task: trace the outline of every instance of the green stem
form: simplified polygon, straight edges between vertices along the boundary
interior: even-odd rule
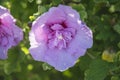
[[[87,52],[87,54],[91,59],[95,59],[95,57],[91,54]]]

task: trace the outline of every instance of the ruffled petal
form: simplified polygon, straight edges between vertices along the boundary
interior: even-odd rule
[[[13,24],[14,24],[15,20],[9,13],[6,13],[0,16],[1,22],[3,24],[7,26]]]
[[[0,16],[5,13],[7,12],[8,13],[10,12],[5,8],[1,6],[0,7]]]
[[[44,54],[47,49],[48,48],[44,45],[46,44],[42,44],[45,42],[41,43],[43,42],[39,43],[35,40],[35,36],[32,31],[31,31],[29,35],[30,45],[31,45],[30,49],[29,49],[32,56],[35,60],[39,61],[43,61],[44,60],[43,56],[44,58]]]
[[[47,50],[44,56],[45,58],[45,62],[46,62],[55,68],[56,70],[63,71],[69,68],[70,67],[71,67],[75,64],[75,60],[74,59],[69,53],[64,50],[54,50],[56,49],[52,50],[54,49],[50,49],[48,50]]]
[[[51,7],[47,14],[48,15],[49,15],[48,19],[47,20],[47,24],[49,25],[57,23],[63,23],[61,22],[65,21],[66,17],[66,15],[62,9],[56,7],[52,7],[52,9]]]
[[[13,30],[13,34],[14,40],[13,44],[14,46],[18,44],[23,38],[23,33],[22,29],[17,26],[13,24],[12,26]]]
[[[33,58],[34,59],[38,61],[44,61],[44,56],[45,58],[44,54],[46,50],[46,46],[42,44],[38,46],[37,45],[35,46],[31,46],[29,50]]]
[[[38,17],[32,24],[32,30],[36,29],[38,27],[42,27],[46,22],[47,16],[48,18],[47,13],[44,13],[44,14]]]
[[[93,46],[92,32],[87,26],[83,26],[83,24],[81,28],[80,26],[75,36],[74,37],[74,38],[71,42],[69,46],[72,47],[80,47],[86,49],[87,48],[91,48],[92,44]],[[76,45],[75,46],[75,44],[76,44]],[[71,49],[72,49],[72,48],[71,47]]]
[[[64,13],[65,14],[70,17],[77,19],[79,19],[80,18],[79,13],[75,10],[71,8],[73,7],[63,5],[59,5],[58,8],[62,10]]]

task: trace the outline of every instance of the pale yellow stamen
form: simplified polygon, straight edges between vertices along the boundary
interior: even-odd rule
[[[64,38],[62,37],[64,36],[60,35],[59,34],[58,39],[62,40]]]

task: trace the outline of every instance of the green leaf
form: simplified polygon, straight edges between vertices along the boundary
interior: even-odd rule
[[[84,19],[87,19],[87,13],[85,9],[84,5],[80,4],[75,5],[77,4],[71,4],[71,6],[79,12],[80,16],[80,17],[84,22]]]
[[[111,13],[115,12],[115,6],[113,5],[111,5],[109,9],[109,10]]]
[[[113,76],[112,75],[111,80],[120,80],[120,78],[117,76]]]
[[[80,57],[80,62],[79,63],[80,69],[84,71],[84,70],[88,69],[89,65],[91,61],[91,58],[87,55]]]
[[[36,0],[36,4],[41,4],[42,2],[42,0]]]
[[[119,62],[120,60],[120,52],[119,50],[116,54],[115,59],[114,57],[115,62]]]
[[[55,5],[57,5],[61,3],[61,0],[52,0],[52,4]]]
[[[63,75],[68,77],[71,78],[72,77],[72,73],[68,70],[67,70],[63,72]]]
[[[16,72],[20,72],[21,70],[20,64],[18,63],[6,63],[4,66],[4,72],[8,75],[15,71]]]
[[[71,4],[72,7],[78,11],[86,10],[85,9],[85,8],[83,4]]]
[[[108,2],[108,0],[94,0],[95,3],[104,3]]]
[[[120,23],[118,24],[117,24],[113,27],[115,31],[119,34],[120,34]]]
[[[117,45],[120,49],[120,41]]]
[[[87,15],[86,11],[80,11],[79,14],[80,12],[80,16],[83,21],[85,20],[83,19],[87,19]]]
[[[38,8],[38,13],[41,14],[45,12],[46,11],[46,7],[42,6],[39,5]]]
[[[47,71],[45,70],[51,70],[52,68],[49,64],[45,63],[42,64],[43,70]]]
[[[109,67],[108,63],[100,59],[97,59],[93,61],[90,65],[89,69],[85,71],[85,80],[104,80],[104,79],[107,75],[109,71]]]
[[[34,0],[28,0],[28,2],[32,3]]]
[[[115,7],[115,11],[120,11],[120,1],[116,3]]]

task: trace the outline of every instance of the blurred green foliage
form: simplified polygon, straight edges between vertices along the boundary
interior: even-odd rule
[[[9,51],[8,59],[6,60],[0,60],[0,80],[120,80],[120,0],[0,0],[0,5],[1,5],[9,9],[12,15],[16,18],[17,22],[16,24],[18,25],[23,29],[24,33],[24,39],[18,46],[11,49]],[[82,20],[85,21],[88,26],[92,29],[94,38],[94,44],[92,48],[87,51],[85,56],[81,57],[75,66],[63,72],[59,72],[54,69],[45,63],[34,61],[29,53],[28,49],[30,45],[29,46],[28,33],[29,33],[32,21],[37,17],[48,10],[50,7],[54,6],[58,6],[59,4],[63,4],[71,6],[79,12]],[[113,55],[114,53],[114,57],[108,57],[112,55]],[[111,61],[113,62],[108,62]]]

